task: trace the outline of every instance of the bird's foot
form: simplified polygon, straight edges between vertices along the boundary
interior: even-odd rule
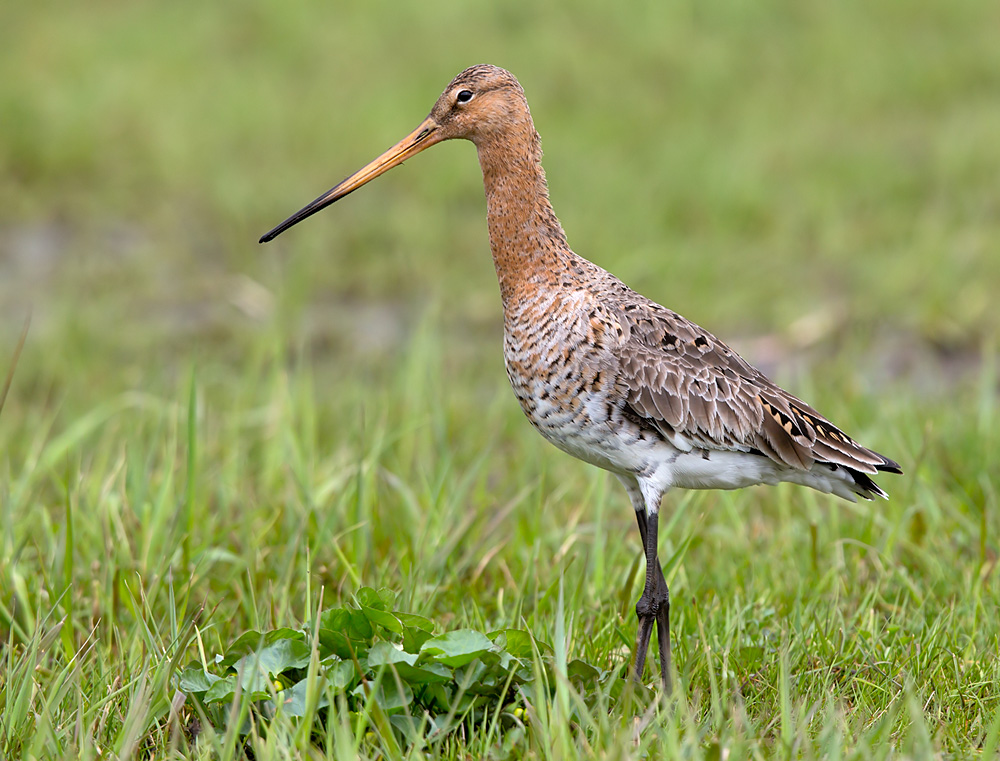
[[[661,572],[649,575],[643,594],[636,606],[638,626],[635,657],[634,680],[641,682],[654,622],[657,627],[658,650],[664,694],[670,694],[671,690],[670,664],[671,660],[669,625],[669,592],[663,576]]]

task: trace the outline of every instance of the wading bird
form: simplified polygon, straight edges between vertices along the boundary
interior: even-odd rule
[[[640,682],[655,621],[663,691],[671,691],[669,593],[657,555],[658,513],[663,495],[672,488],[729,489],[788,481],[851,500],[887,495],[869,476],[880,471],[902,473],[897,463],[857,443],[809,406],[782,389],[706,330],[630,289],[615,276],[573,252],[549,201],[540,143],[522,87],[511,73],[491,65],[476,65],[462,72],[450,83],[423,122],[396,145],[264,235],[259,242],[265,242],[427,148],[448,139],[469,139],[477,148],[485,189],[489,238],[501,294],[504,317],[504,356],[508,378],[527,419],[546,439],[565,452],[613,473],[625,487],[636,515],[646,560],[645,586],[636,608],[638,627],[633,675]]]

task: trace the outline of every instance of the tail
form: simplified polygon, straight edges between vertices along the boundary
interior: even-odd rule
[[[852,490],[856,494],[864,499],[871,500],[876,496],[888,500],[888,494],[866,473],[851,467],[829,463],[824,463],[834,469],[842,469],[853,479]],[[896,474],[902,474],[902,469],[898,463],[872,450],[866,450],[882,461],[874,463],[875,471]]]

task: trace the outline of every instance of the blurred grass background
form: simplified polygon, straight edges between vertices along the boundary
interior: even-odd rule
[[[184,593],[220,605],[219,642],[252,625],[283,624],[303,612],[306,568],[338,595],[361,583],[399,586],[414,609],[498,623],[531,606],[516,590],[547,588],[580,552],[577,598],[595,606],[594,621],[620,606],[629,633],[631,594],[614,599],[639,546],[626,500],[615,485],[536,440],[507,389],[502,367],[500,306],[488,248],[480,174],[472,145],[446,143],[262,248],[257,237],[416,126],[453,75],[477,62],[510,68],[525,87],[542,140],[553,202],[574,248],[652,298],[706,326],[864,441],[904,463],[905,478],[884,480],[894,502],[839,517],[797,491],[698,496],[711,515],[687,519],[685,531],[697,532],[682,587],[715,611],[727,588],[792,600],[812,583],[787,574],[786,564],[809,567],[807,516],[830,543],[847,533],[901,558],[901,590],[924,584],[948,600],[991,575],[996,554],[996,363],[1000,269],[1000,5],[986,2],[637,2],[610,10],[598,2],[421,3],[121,2],[7,4],[0,25],[0,367],[13,352],[26,313],[33,322],[0,423],[0,516],[4,525],[0,577],[4,639],[27,639],[40,620],[64,610],[72,621],[164,620],[177,612],[166,581],[187,559],[197,563]],[[581,640],[586,657],[606,657],[614,637]],[[698,675],[700,646],[681,642],[679,661]],[[776,566],[749,572],[759,553],[774,554]],[[66,641],[68,652],[88,638],[82,623]],[[968,635],[973,642],[996,642],[996,629]],[[198,421],[186,414],[193,377]],[[106,653],[123,645],[105,631]],[[138,583],[145,602],[127,601]]]
[[[901,337],[972,350],[998,326],[991,293],[999,282],[997,179],[1000,161],[996,8],[989,3],[649,3],[607,14],[598,7],[520,2],[471,8],[443,3],[400,8],[389,2],[348,8],[323,3],[20,4],[5,11],[0,97],[3,301],[9,329],[30,299],[37,310],[36,336],[72,324],[83,370],[102,374],[103,352],[123,353],[130,386],[148,369],[149,336],[181,341],[185,363],[206,334],[222,342],[258,328],[253,318],[273,308],[296,320],[316,311],[309,333],[361,332],[371,305],[389,301],[408,316],[429,304],[446,304],[453,321],[498,331],[479,179],[471,144],[448,145],[351,201],[347,211],[313,221],[276,250],[256,247],[258,234],[398,138],[423,116],[448,79],[468,64],[487,60],[509,68],[523,80],[544,142],[554,202],[575,248],[654,298],[725,335],[779,332],[808,314]],[[250,307],[256,291],[257,284],[275,299]],[[343,314],[321,311],[355,301]]]

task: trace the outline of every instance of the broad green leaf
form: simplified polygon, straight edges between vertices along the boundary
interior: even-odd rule
[[[331,608],[322,612],[320,616],[319,628],[344,633],[348,627],[350,619],[349,612],[343,608]]]
[[[422,722],[416,718],[405,713],[398,713],[389,717],[390,723],[397,731],[401,733],[406,742],[411,745],[417,742],[421,736]]]
[[[285,713],[290,716],[301,717],[306,714],[306,702],[308,683],[308,678],[300,681],[291,687],[280,692],[277,697]],[[331,703],[322,682],[317,687],[319,691],[316,709],[328,707]]]
[[[205,703],[228,701],[232,700],[235,691],[236,681],[235,675],[232,675],[215,681],[209,689],[204,693],[203,698]]]
[[[427,739],[431,741],[449,732],[456,724],[452,722],[449,722],[447,714],[442,715],[426,715],[427,726],[426,735]]]
[[[178,680],[177,685],[179,690],[186,693],[199,693],[207,691],[216,682],[220,680],[220,677],[214,674],[206,672],[200,663],[192,663],[185,667],[178,675]]]
[[[520,660],[516,658],[507,652],[499,652],[497,654],[499,658],[499,668],[506,672],[513,668],[518,668],[521,664]]]
[[[361,643],[353,643],[341,632],[321,628],[318,630],[319,646],[319,653],[321,658],[325,658],[330,655],[333,654],[343,659],[348,659],[352,657],[352,653],[356,655],[361,647]]]
[[[433,633],[435,626],[434,622],[425,617],[409,613],[395,612],[394,614],[404,626],[431,633]]]
[[[404,683],[401,691],[391,675],[387,675],[379,685],[374,695],[374,701],[387,714],[399,711],[409,705],[413,700],[413,691]],[[366,700],[365,685],[360,684],[351,693],[362,700]]]
[[[455,670],[454,680],[457,685],[470,693],[480,695],[494,695],[500,693],[507,681],[507,675],[497,668],[495,660],[491,663],[485,662],[481,659],[477,659],[463,667]],[[495,659],[497,654],[488,653],[483,657]]]
[[[382,682],[379,686],[375,699],[382,709],[388,713],[401,709],[413,702],[413,693],[411,689],[407,684],[403,683],[400,688],[395,679],[389,679]]]
[[[359,610],[349,610],[350,621],[349,628],[349,636],[353,639],[360,639],[368,642],[373,637],[374,631],[367,617],[363,611]]]
[[[389,588],[381,587],[378,591],[379,596],[385,605],[385,610],[389,611],[393,611],[397,595],[395,591]]]
[[[362,606],[362,611],[370,622],[382,626],[388,630],[401,635],[403,631],[403,626],[399,619],[391,613],[375,608],[366,606]]]
[[[306,709],[307,685],[309,679],[304,679],[293,686],[278,693],[277,700],[286,715],[297,717],[301,717],[305,715]]]
[[[411,653],[419,653],[422,646],[426,641],[432,637],[432,633],[420,628],[415,628],[404,624],[402,635],[402,643],[405,650]]]
[[[256,656],[247,656],[235,665],[240,687],[245,691],[254,693],[259,692],[266,693],[272,685],[270,677],[262,667],[256,661]]]
[[[263,633],[252,630],[246,632],[238,637],[229,647],[223,657],[218,661],[220,666],[224,669],[230,666],[247,654],[255,651],[264,645],[264,635]]]
[[[441,663],[428,663],[416,666],[417,655],[400,650],[390,643],[386,642],[380,642],[375,644],[369,653],[368,663],[371,668],[375,669],[386,666],[391,666],[403,681],[411,685],[450,682],[453,677],[452,671]]]
[[[386,605],[384,601],[376,590],[370,587],[362,587],[358,589],[355,597],[361,608],[367,607],[383,611],[390,609]]]
[[[381,588],[377,591],[370,587],[361,587],[356,594],[355,597],[361,607],[374,608],[383,611],[392,612],[397,594],[392,590],[387,588]]]
[[[231,666],[245,656],[258,651],[278,641],[286,639],[303,640],[305,635],[300,631],[287,628],[282,628],[264,633],[253,631],[249,631],[240,636],[228,649],[224,657],[219,662],[223,668]]]
[[[308,665],[310,657],[310,649],[307,643],[296,639],[282,638],[264,647],[259,651],[245,656],[235,664],[233,668],[258,668],[261,673],[269,677],[277,676],[288,669],[304,668]]]
[[[342,692],[353,685],[360,679],[353,661],[345,660],[330,665],[325,670],[324,674],[327,682],[336,693]]]
[[[572,682],[576,682],[586,687],[594,687],[599,683],[603,675],[601,671],[595,667],[579,659],[573,659],[567,666],[567,676]]]
[[[421,646],[420,652],[434,658],[437,662],[452,667],[461,666],[485,655],[493,648],[493,644],[486,635],[473,629],[457,629],[437,637],[432,637]]]
[[[416,661],[418,656],[415,654],[411,654],[399,649],[389,642],[381,641],[374,644],[370,650],[368,656],[368,662],[371,669],[390,664],[406,663],[412,666]]]
[[[461,666],[483,656],[491,651],[493,644],[485,635],[478,631],[470,629],[459,629],[427,640],[421,647],[421,653],[432,657],[438,662],[448,666],[455,667]]]
[[[424,687],[422,693],[422,702],[442,713],[446,713],[450,710],[454,689],[452,685],[441,683],[431,683]]]
[[[367,618],[361,610],[342,608],[334,608],[323,612],[320,617],[319,628],[337,632],[352,640],[368,640],[373,636],[373,631]]]
[[[528,631],[510,628],[491,632],[489,636],[500,650],[504,650],[517,658],[531,658],[536,648],[540,654],[554,654],[552,646],[540,640],[535,639]]]
[[[453,674],[450,668],[440,663],[427,663],[415,666],[404,663],[400,663],[393,666],[403,681],[412,685],[420,685],[436,683],[444,683],[453,681]]]

